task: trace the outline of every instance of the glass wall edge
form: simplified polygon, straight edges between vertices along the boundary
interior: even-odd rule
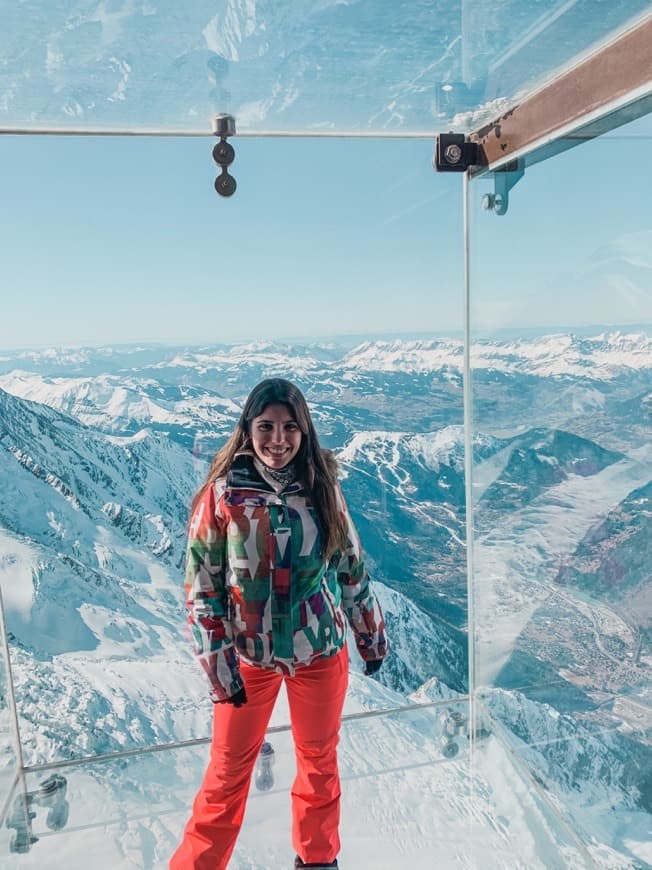
[[[2,805],[0,805],[0,827],[4,826],[8,815],[13,803],[17,790],[18,785],[22,780],[24,783],[24,772],[19,770],[15,774],[7,793],[7,795]]]
[[[468,173],[464,173],[462,186],[463,244],[464,320],[464,367],[463,390],[464,418],[464,454],[465,476],[467,597],[468,618],[468,690],[472,706],[476,690],[475,671],[475,602],[473,578],[473,498],[472,491],[473,460],[472,456],[473,434],[473,399],[471,377],[471,327],[470,318],[471,306],[470,289],[471,285],[470,266],[470,230],[469,226],[470,180]]]
[[[206,137],[215,138],[209,124],[202,130],[189,129],[143,128],[118,128],[114,129],[102,127],[92,128],[66,127],[0,126],[0,135],[27,136],[124,137],[156,137],[197,138]],[[434,139],[440,131],[436,130],[424,131],[357,131],[353,130],[323,131],[243,130],[238,130],[236,135],[238,139],[247,138],[286,138],[309,139],[343,138],[352,139]]]
[[[475,774],[475,763],[474,759],[477,727],[478,723],[476,705],[476,627],[473,549],[474,543],[473,516],[473,402],[471,352],[471,318],[470,229],[469,225],[470,203],[470,176],[468,172],[463,175],[462,186],[463,256],[464,332],[463,401],[464,427],[464,454],[466,531],[467,618],[468,682],[470,774],[472,782]]]
[[[2,590],[0,586],[0,641],[1,653],[5,661],[7,680],[7,703],[10,723],[14,744],[14,748],[18,772],[19,776],[24,768],[17,707],[16,702],[8,638],[6,628],[5,614]]]

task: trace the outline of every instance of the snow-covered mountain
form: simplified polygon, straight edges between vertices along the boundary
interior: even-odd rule
[[[646,333],[625,334],[616,332],[600,334],[589,338],[568,334],[554,334],[532,339],[503,340],[475,338],[471,350],[471,364],[473,369],[541,377],[569,375],[594,380],[611,380],[625,372],[648,370],[652,367],[652,338]],[[342,363],[348,368],[370,371],[402,371],[414,373],[448,370],[452,373],[464,371],[464,346],[462,340],[441,339],[435,340],[397,341],[367,341],[347,353]]]
[[[21,371],[42,372],[52,376],[82,374],[88,375],[142,370],[176,368],[193,369],[199,373],[227,369],[236,377],[242,375],[242,368],[253,369],[254,378],[259,375],[258,366],[268,370],[273,367],[296,376],[338,363],[345,369],[368,371],[405,371],[414,374],[450,369],[461,372],[463,368],[463,342],[461,338],[385,339],[367,339],[356,344],[339,337],[331,341],[292,342],[259,341],[195,348],[160,345],[83,348],[50,348],[39,350],[7,351],[0,353],[0,372]],[[552,375],[566,374],[611,380],[615,374],[625,371],[648,371],[652,365],[652,338],[648,330],[628,333],[604,331],[590,336],[565,332],[553,333],[527,338],[476,337],[473,342],[472,364],[474,368],[548,377]]]
[[[11,394],[53,407],[91,427],[105,432],[123,434],[135,433],[147,427],[153,430],[162,429],[167,432],[192,427],[193,432],[202,427],[223,430],[240,411],[232,401],[190,385],[165,386],[153,379],[136,379],[115,375],[101,375],[97,377],[44,377],[34,373],[15,371],[0,377],[0,388]]]
[[[349,710],[376,709],[409,695],[426,701],[434,684],[441,699],[467,690],[467,599],[461,345],[454,339],[296,345],[257,342],[227,348],[110,348],[7,354],[0,365],[0,574],[7,613],[26,759],[30,763],[205,735],[205,687],[185,635],[181,577],[187,505],[209,459],[234,424],[245,396],[258,380],[274,374],[293,378],[309,398],[322,441],[338,454],[343,483],[387,617],[393,651],[378,681],[354,680]],[[507,726],[514,746],[554,797],[566,805],[572,792],[601,795],[621,812],[650,812],[647,772],[649,713],[649,486],[652,479],[649,426],[652,385],[650,339],[643,334],[486,341],[478,345],[473,382],[475,671],[492,717]],[[598,826],[583,798],[572,809],[594,837]],[[592,767],[583,761],[577,742],[591,746]]]
[[[487,516],[491,517],[497,512],[514,510],[525,506],[551,488],[574,475],[585,477],[595,475],[611,464],[624,458],[622,454],[604,449],[594,442],[560,430],[543,430],[537,428],[515,438],[491,459],[492,472],[495,473],[497,462],[503,463],[501,471],[483,491],[482,496],[480,521],[484,522]]]
[[[448,427],[431,433],[415,434],[372,430],[356,434],[337,455],[344,475],[349,501],[367,551],[373,561],[373,574],[417,603],[435,620],[442,634],[449,638],[450,657],[439,676],[456,689],[466,690],[466,601],[463,436],[460,427]]]
[[[46,761],[50,756],[109,751],[123,746],[198,735],[188,732],[188,706],[184,698],[182,668],[195,669],[189,662],[190,643],[183,633],[181,574],[188,503],[198,480],[191,453],[170,439],[144,430],[132,437],[107,436],[51,408],[0,392],[0,480],[5,497],[0,506],[2,561],[0,565],[8,624],[16,654],[16,679],[28,759]],[[434,673],[454,674],[462,669],[460,647],[403,594],[378,585],[393,636],[394,657],[383,679],[401,691],[410,691]],[[164,687],[148,680],[146,673],[168,659],[171,665]],[[52,720],[43,741],[43,701]],[[95,727],[87,729],[89,715]]]
[[[555,582],[564,588],[581,590],[604,601],[614,604],[630,626],[639,631],[645,642],[637,644],[636,657],[640,660],[652,639],[652,590],[650,582],[650,566],[652,562],[652,481],[631,491],[627,497],[613,507],[604,519],[590,529],[574,551],[560,566]],[[613,651],[618,653],[618,643]]]
[[[529,696],[549,701],[557,708],[612,725],[618,720],[625,727],[626,718],[613,717],[610,711],[614,703],[624,717],[625,707],[619,707],[621,695],[630,695],[649,680],[648,641],[649,583],[637,546],[641,532],[645,533],[645,497],[652,472],[650,451],[623,457],[589,447],[583,439],[577,441],[577,463],[562,463],[574,435],[544,439],[543,461],[536,451],[528,458],[517,438],[479,467],[479,500],[475,518],[476,612],[483,629],[478,634],[478,671],[481,684],[523,689]],[[510,456],[516,451],[525,470],[519,484],[505,478],[504,468],[515,468]],[[526,444],[534,436],[541,451],[541,431],[526,435]],[[556,443],[558,452],[551,457],[549,448]],[[641,539],[643,560],[648,541]],[[634,715],[631,727],[640,730]]]
[[[180,562],[179,541],[186,515],[188,499],[193,489],[192,459],[188,452],[166,438],[143,429],[138,434],[126,438],[106,436],[47,406],[20,399],[0,390],[0,435],[4,498],[0,507],[0,520],[4,528],[46,546],[55,542],[62,553],[74,554],[76,549],[94,552],[94,564],[103,568],[101,551],[86,545],[97,540],[98,523],[117,529],[131,539],[141,540],[141,535],[151,536],[153,528],[157,530],[157,540],[151,545],[175,564]],[[130,515],[139,514],[143,521],[139,526],[130,520]]]

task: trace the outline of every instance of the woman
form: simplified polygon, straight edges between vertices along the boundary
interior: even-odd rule
[[[336,463],[330,452],[321,450],[306,402],[298,388],[284,379],[268,379],[253,388],[233,435],[213,459],[205,484],[194,498],[189,533],[185,588],[196,652],[210,680],[214,711],[211,759],[180,845],[170,862],[170,870],[224,870],[231,855],[242,823],[250,779],[282,681],[286,684],[298,771],[292,788],[293,844],[297,855],[294,867],[338,867],[340,791],[336,749],[348,677],[348,661],[345,640],[347,618],[368,675],[378,670],[387,651],[383,617],[365,572],[358,539],[336,478]]]

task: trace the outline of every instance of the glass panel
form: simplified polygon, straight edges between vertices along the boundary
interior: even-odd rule
[[[472,794],[469,766],[467,704],[454,703],[344,722],[339,753],[342,778],[342,866],[388,868],[403,860],[416,868],[432,868],[433,856],[445,868],[480,866],[492,870],[508,866],[549,867],[554,865],[553,839],[526,793],[518,812],[506,806],[505,797],[477,770]],[[127,860],[137,866],[164,867],[178,842],[208,757],[207,747],[171,750],[113,761],[59,769],[47,775],[59,777],[47,805],[34,801],[33,835],[39,839],[26,854],[11,856],[15,868],[43,867],[44,856],[55,850],[59,861],[71,870],[86,868],[90,852],[98,869],[118,867]],[[288,730],[267,735],[274,749],[272,776],[256,777],[265,790],[252,785],[244,827],[233,857],[232,868],[280,868],[292,865],[290,790],[294,774],[293,744]],[[27,776],[27,791],[43,792],[44,771]],[[522,825],[529,812],[528,823],[539,827],[538,837],[532,837]],[[508,758],[500,766],[502,781],[509,780],[511,767]],[[8,835],[5,828],[0,846],[5,857]],[[528,853],[521,851],[524,835],[528,844]],[[527,855],[528,865],[517,863]]]
[[[182,584],[188,506],[213,454],[233,429],[250,388],[267,375],[289,376],[306,393],[322,443],[337,451],[344,488],[385,613],[393,651],[376,680],[363,679],[358,651],[353,650],[349,712],[401,705],[415,690],[434,699],[466,692],[467,659],[464,524],[460,225],[459,179],[434,174],[430,143],[421,141],[247,140],[238,146],[239,190],[229,203],[214,195],[209,143],[197,140],[3,137],[0,152],[5,166],[11,166],[0,223],[8,244],[3,263],[6,302],[0,327],[0,414],[2,421],[0,524],[21,549],[4,581],[12,589],[7,611],[26,764],[31,765],[195,738],[209,734],[207,684],[186,637]],[[279,704],[273,724],[288,722],[287,709]],[[447,221],[441,221],[435,206],[447,201]]]
[[[491,719],[503,724],[510,750],[520,756],[545,798],[582,838],[596,864],[604,868],[649,864],[652,699],[651,687],[649,542],[651,537],[652,453],[650,449],[650,398],[652,394],[652,226],[645,192],[651,180],[650,169],[635,159],[642,142],[649,142],[649,119],[529,167],[510,193],[508,212],[502,216],[482,209],[483,195],[494,192],[492,177],[477,178],[470,185],[471,247],[470,319],[472,332],[474,591],[477,684]]]
[[[0,129],[129,130],[209,133],[211,116],[224,111],[235,115],[239,132],[334,133],[433,133],[438,130],[477,128],[599,41],[624,28],[633,17],[649,11],[648,0],[611,0],[596,11],[595,0],[550,0],[544,4],[512,0],[500,3],[463,0],[422,3],[368,0],[353,3],[325,0],[285,3],[197,0],[183,10],[172,0],[124,3],[28,0],[19,4],[4,2],[0,9]]]

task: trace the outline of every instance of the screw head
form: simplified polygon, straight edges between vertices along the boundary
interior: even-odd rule
[[[495,207],[495,195],[489,193],[482,196],[482,208],[486,211],[492,211]]]
[[[215,179],[215,190],[220,196],[229,197],[233,195],[236,189],[236,180],[225,171]]]
[[[457,144],[454,143],[447,146],[444,152],[444,157],[448,163],[453,164],[459,163],[462,157],[462,151],[461,147]]]
[[[507,211],[507,197],[500,194],[495,194],[495,201],[494,210],[496,214],[500,216],[504,215]]]
[[[235,160],[235,151],[232,145],[224,140],[222,140],[214,146],[212,154],[214,162],[222,166],[228,166]]]

